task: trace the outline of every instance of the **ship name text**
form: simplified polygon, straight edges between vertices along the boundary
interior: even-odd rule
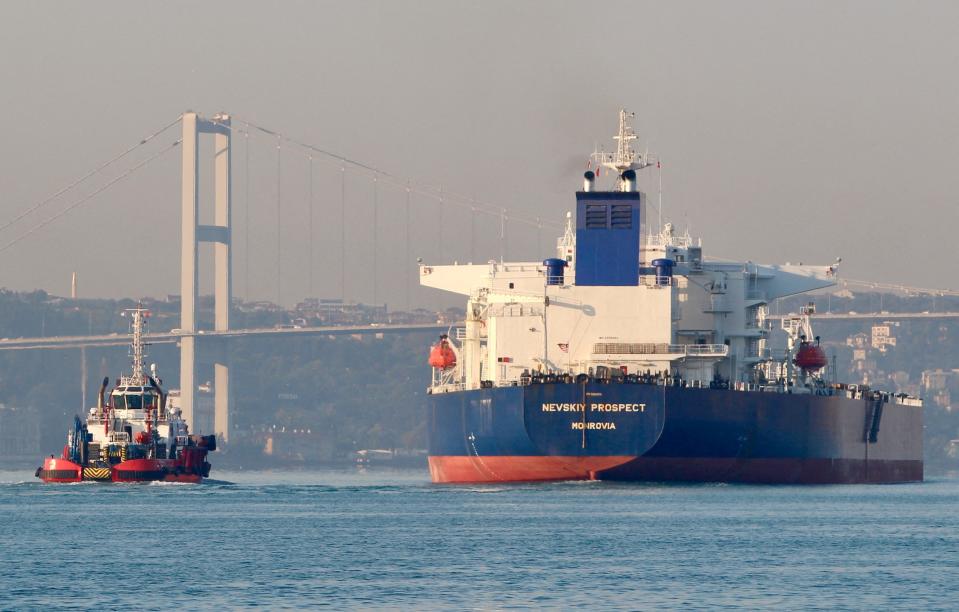
[[[616,422],[574,422],[570,424],[572,430],[616,430]]]
[[[645,412],[645,403],[590,403],[589,406],[591,412]],[[544,412],[583,412],[585,407],[584,403],[543,403],[540,409]]]

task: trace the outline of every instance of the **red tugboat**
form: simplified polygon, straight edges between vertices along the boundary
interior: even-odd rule
[[[104,396],[110,379],[104,379],[99,392],[97,406],[91,409],[85,420],[76,415],[61,455],[47,457],[35,475],[46,483],[64,483],[86,481],[113,482],[138,482],[161,481],[197,483],[209,475],[211,465],[205,460],[208,452],[216,450],[216,436],[191,435],[179,410],[167,410],[167,393],[161,389],[155,366],[151,367],[151,375],[144,373],[144,327],[150,312],[140,306],[125,312],[131,317],[132,340],[131,344],[132,374],[120,377],[106,400]]]

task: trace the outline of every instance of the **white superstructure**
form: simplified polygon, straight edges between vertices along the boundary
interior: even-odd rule
[[[145,344],[143,339],[149,311],[139,305],[122,313],[130,317],[131,337],[130,353],[132,364],[131,372],[120,376],[108,398],[103,397],[109,380],[105,378],[99,392],[97,406],[90,409],[86,421],[87,430],[92,437],[90,441],[105,449],[110,445],[126,446],[148,437],[151,441],[155,439],[161,441],[167,449],[186,446],[189,433],[187,424],[179,409],[168,409],[165,395],[160,387],[160,382],[155,365],[151,366],[151,375],[144,372]]]
[[[433,392],[519,384],[523,377],[537,373],[557,375],[600,374],[604,368],[636,373],[666,372],[697,385],[720,379],[733,383],[759,383],[770,369],[759,366],[772,360],[766,341],[772,327],[767,319],[768,305],[774,299],[834,285],[836,266],[780,265],[706,260],[701,241],[677,233],[668,222],[655,233],[636,226],[631,231],[640,233],[638,252],[638,278],[627,284],[577,284],[577,238],[584,229],[568,213],[566,234],[557,241],[556,258],[566,263],[566,270],[548,272],[547,262],[490,262],[478,265],[420,265],[421,285],[464,295],[467,299],[465,328],[456,329],[449,340],[457,355],[455,368],[435,371]],[[602,201],[603,194],[625,196],[629,191],[643,221],[647,222],[645,195],[636,192],[635,171],[650,166],[649,155],[637,155],[628,144],[636,137],[627,121],[630,115],[622,110],[615,154],[595,153],[596,164],[616,173],[611,190],[597,193],[593,172],[586,172],[584,188],[576,200]],[[598,265],[590,260],[591,271]]]

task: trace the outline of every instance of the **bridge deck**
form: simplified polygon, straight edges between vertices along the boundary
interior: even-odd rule
[[[194,334],[161,332],[145,334],[146,343],[154,344],[176,343],[181,337],[192,335],[199,338],[238,338],[295,335],[345,335],[391,333],[405,333],[421,331],[436,332],[448,330],[451,326],[438,324],[372,324],[363,326],[324,326],[285,328],[261,328],[229,330],[225,331],[202,330]],[[128,335],[115,333],[106,335],[68,336],[0,339],[0,350],[58,349],[103,346],[121,346],[130,344]]]
[[[446,325],[438,324],[370,324],[362,326],[323,326],[284,328],[258,328],[229,330],[225,331],[202,330],[193,335],[200,338],[238,338],[292,335],[345,335],[428,331],[441,332],[461,324]],[[115,333],[106,335],[43,337],[0,339],[0,350],[60,349],[101,346],[120,346],[129,344],[128,335]],[[837,320],[886,320],[909,319],[938,319],[959,318],[959,312],[938,312],[904,313],[881,312],[877,313],[816,313],[813,318],[820,321]],[[163,332],[145,335],[147,343],[156,344],[175,343],[182,337],[191,334]],[[768,315],[768,319],[779,320],[787,315]]]

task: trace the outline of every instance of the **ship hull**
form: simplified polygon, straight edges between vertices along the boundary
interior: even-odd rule
[[[185,462],[183,458],[177,460],[147,459],[136,459],[126,460],[109,467],[84,467],[68,459],[50,457],[45,459],[42,467],[38,468],[36,475],[42,482],[49,483],[102,482],[127,483],[164,481],[168,482],[199,483],[209,474],[210,465],[204,461],[206,451],[196,451]]]
[[[502,482],[514,481],[521,482],[586,479],[594,477],[598,472],[624,464],[635,458],[631,456],[586,457],[562,456],[430,456],[429,467],[432,481],[439,483]]]
[[[664,404],[657,399],[663,389],[652,386],[635,387],[634,392],[615,401],[603,397],[605,386],[594,383],[581,384],[553,384],[492,388],[432,395],[429,422],[430,471],[433,482],[485,482],[589,479],[599,471],[624,464],[648,451],[656,443],[664,424]]]
[[[874,397],[831,396],[673,387],[644,384],[548,384],[431,394],[429,432],[431,478],[435,482],[485,482],[593,479],[643,481],[732,482],[797,484],[832,483],[890,483],[922,480],[922,408],[886,401],[878,412]],[[642,412],[609,412],[622,406],[642,406]],[[555,412],[555,406],[572,405],[568,411]]]
[[[923,480],[923,464],[921,460],[904,460],[829,458],[690,458],[684,457],[648,458],[642,457],[614,469],[599,473],[596,477],[605,480],[638,481],[709,482],[731,482],[765,484],[868,484],[915,482]]]
[[[82,480],[82,466],[74,462],[64,459],[57,459],[52,457],[44,460],[43,467],[38,468],[36,475],[44,482],[49,483],[63,483],[78,482]]]

